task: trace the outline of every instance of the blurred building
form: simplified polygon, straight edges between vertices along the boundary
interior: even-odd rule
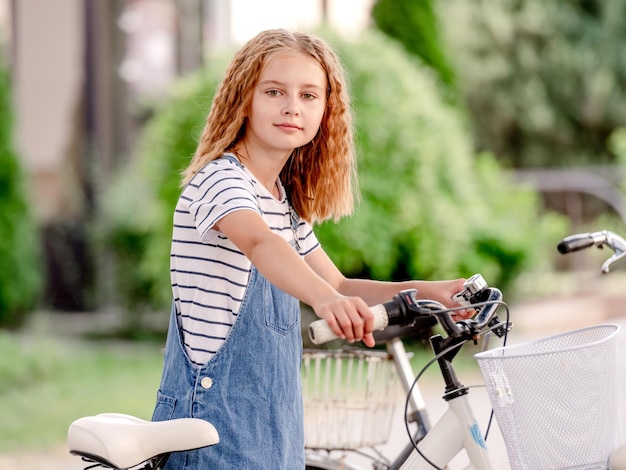
[[[0,39],[12,73],[14,97],[16,146],[27,175],[34,213],[40,226],[47,259],[48,279],[46,302],[50,307],[65,310],[82,310],[94,307],[97,268],[89,255],[88,228],[94,217],[99,188],[106,186],[113,171],[130,158],[143,118],[139,104],[142,99],[158,99],[176,77],[201,67],[216,49],[241,44],[261,30],[276,27],[307,30],[315,28],[325,19],[346,33],[356,32],[367,26],[372,0],[0,0]]]

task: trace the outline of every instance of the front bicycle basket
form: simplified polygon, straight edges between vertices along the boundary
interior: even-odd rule
[[[303,356],[302,371],[304,404],[305,446],[311,449],[322,449],[351,450],[386,443],[391,429],[393,413],[397,407],[397,400],[400,396],[393,363],[389,354],[385,352],[360,349],[347,349],[343,350],[305,350]]]
[[[607,469],[609,456],[620,444],[619,397],[619,382],[617,376],[617,336],[619,329],[618,325],[604,324],[572,331],[534,341],[493,349],[475,355],[481,370],[492,406],[506,446],[512,470],[567,469]]]

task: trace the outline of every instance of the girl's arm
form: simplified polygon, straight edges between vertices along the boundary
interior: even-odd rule
[[[401,290],[410,289],[417,289],[417,298],[435,300],[450,308],[460,306],[451,297],[462,290],[465,279],[460,279],[444,281],[415,281],[389,282],[364,279],[354,279],[346,278],[335,266],[323,249],[318,249],[306,256],[306,261],[316,273],[326,280],[339,292],[344,295],[361,297],[369,306],[388,301]],[[461,310],[456,312],[455,317],[460,318],[471,316],[474,312]]]
[[[368,346],[374,346],[373,331],[373,316],[366,302],[358,296],[339,292],[338,288],[341,284],[335,276],[338,270],[333,271],[328,265],[317,272],[319,262],[311,266],[282,238],[272,232],[259,214],[250,210],[239,210],[226,215],[216,223],[217,228],[229,238],[270,282],[313,308],[316,314],[327,321],[332,330],[339,336],[350,342],[362,340]],[[334,266],[327,257],[330,266]]]

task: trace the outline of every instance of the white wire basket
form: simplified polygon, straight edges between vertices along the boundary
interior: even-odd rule
[[[609,456],[621,442],[617,339],[619,325],[603,324],[560,334],[535,341],[493,349],[475,355],[481,370],[500,430],[504,440],[512,470],[607,469]]]
[[[304,406],[305,446],[310,449],[351,450],[378,445],[387,442],[391,429],[393,415],[397,406],[398,386],[394,365],[389,354],[381,351],[358,349],[344,350],[305,350],[303,354],[302,373]]]

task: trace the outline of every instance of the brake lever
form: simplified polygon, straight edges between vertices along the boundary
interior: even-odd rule
[[[620,253],[616,253],[614,254],[608,259],[604,262],[601,269],[603,274],[608,274],[610,270],[610,266],[614,264],[625,257],[626,257],[626,252],[622,252]]]

